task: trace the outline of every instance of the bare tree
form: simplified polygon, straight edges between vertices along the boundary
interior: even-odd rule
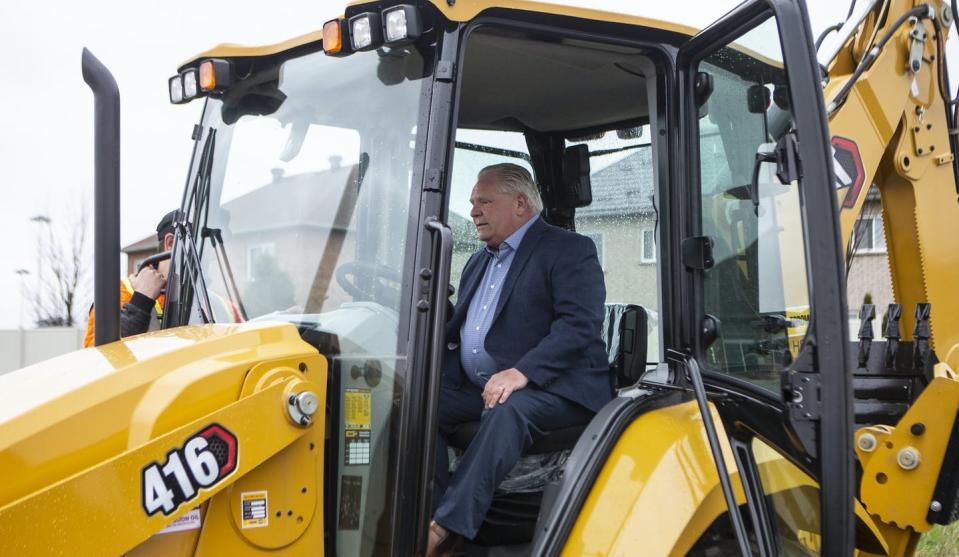
[[[38,327],[71,327],[77,323],[76,316],[80,308],[81,288],[92,260],[89,256],[87,243],[89,218],[85,206],[81,204],[79,212],[64,226],[56,227],[47,215],[39,215],[29,219],[37,224],[37,272],[30,296]]]

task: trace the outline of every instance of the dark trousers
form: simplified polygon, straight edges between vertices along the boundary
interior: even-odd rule
[[[526,388],[513,392],[504,404],[497,404],[493,409],[484,410],[480,389],[471,383],[465,382],[459,390],[442,386],[440,395],[433,499],[433,519],[444,528],[471,539],[475,537],[489,508],[496,488],[519,460],[525,450],[546,431],[587,423],[594,415],[591,411],[560,396],[544,391],[530,384]],[[465,452],[454,474],[450,478],[447,439],[460,424],[477,420],[481,422],[478,432]]]

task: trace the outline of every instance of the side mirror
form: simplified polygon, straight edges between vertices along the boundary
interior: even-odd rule
[[[758,114],[764,114],[771,104],[772,95],[769,89],[765,85],[758,84],[750,86],[747,90],[747,105],[749,113]]]
[[[566,148],[563,161],[563,182],[566,204],[566,208],[575,208],[587,206],[592,202],[590,171],[590,158],[588,146],[581,144]]]
[[[694,101],[698,111],[698,116],[700,119],[704,117],[708,114],[708,109],[707,102],[714,90],[714,80],[711,74],[704,72],[700,72],[695,76],[694,87]]]

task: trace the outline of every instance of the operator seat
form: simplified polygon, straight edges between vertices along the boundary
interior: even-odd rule
[[[602,334],[609,358],[611,387],[615,390],[631,386],[637,382],[645,369],[647,349],[647,313],[643,307],[635,304],[606,304]],[[504,492],[498,490],[493,499],[492,505],[474,542],[481,545],[498,545],[522,543],[532,540],[542,497],[542,489],[534,491]],[[586,423],[579,425],[544,432],[543,436],[536,440],[525,453],[524,458],[539,455],[548,460],[552,454],[571,450],[586,427]],[[461,424],[448,439],[450,447],[464,451],[478,431],[480,421]],[[514,471],[524,466],[522,460]]]

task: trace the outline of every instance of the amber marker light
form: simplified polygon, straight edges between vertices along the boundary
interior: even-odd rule
[[[343,44],[341,28],[341,22],[336,19],[324,23],[323,28],[323,50],[328,55],[340,54],[343,50]]]
[[[229,61],[221,59],[209,59],[201,62],[199,66],[199,84],[200,90],[204,92],[217,91],[222,91],[228,88],[232,85],[232,77],[231,64]]]
[[[212,61],[208,60],[200,64],[199,69],[199,82],[201,90],[206,91],[213,90],[216,86],[216,77],[214,67]]]

